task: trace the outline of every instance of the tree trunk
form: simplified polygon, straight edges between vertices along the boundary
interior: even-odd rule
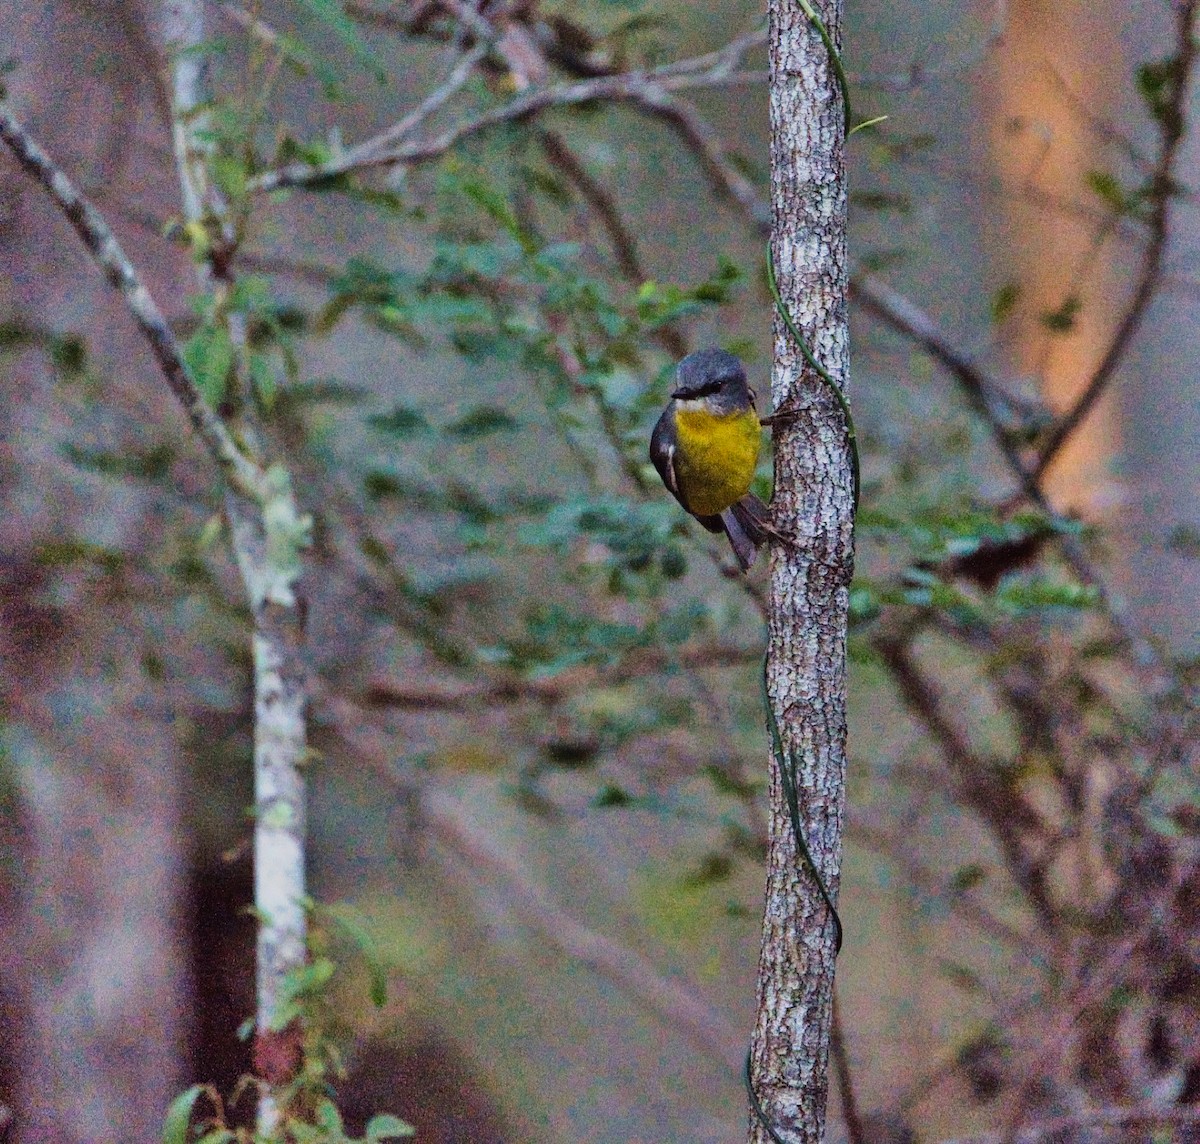
[[[282,1113],[273,1090],[288,1081],[299,1060],[298,1029],[280,1028],[277,1018],[287,976],[307,963],[306,881],[306,785],[300,769],[307,751],[307,683],[304,659],[305,605],[298,589],[301,551],[306,547],[309,522],[299,514],[287,472],[279,462],[264,474],[272,486],[269,501],[251,498],[243,490],[228,488],[225,500],[232,545],[253,615],[255,824],[254,829],[254,903],[259,927],[257,950],[256,1064],[268,1088],[261,1093],[258,1122],[262,1134],[275,1131]],[[224,233],[232,233],[228,205],[208,182],[204,108],[208,95],[196,51],[205,37],[205,6],[198,0],[164,0],[154,13],[171,76],[173,132],[185,217],[202,224],[208,211]],[[252,406],[243,358],[238,367],[239,410],[234,429],[256,463],[259,434],[250,411]],[[204,262],[199,268],[200,286],[221,298],[233,288],[232,272]],[[244,355],[247,335],[240,314],[227,317],[232,344]]]
[[[1073,404],[1109,338],[1123,308],[1121,277],[1113,263],[1114,241],[1096,244],[1101,201],[1087,192],[1084,175],[1091,170],[1109,173],[1114,156],[1087,119],[1115,119],[1117,97],[1128,82],[1128,66],[1118,38],[1119,19],[1106,5],[1016,0],[1011,7],[990,96],[990,159],[1009,192],[984,221],[993,234],[999,281],[1020,284],[1022,306],[1005,328],[1012,340],[1012,361],[1018,371],[1038,379],[1046,402],[1058,415]],[[1056,508],[1110,518],[1120,490],[1110,470],[1122,436],[1112,400],[1104,400],[1078,429],[1045,474],[1044,487]],[[1094,209],[1094,216],[1077,218],[1045,206],[1045,202],[1077,202]],[[1042,196],[1028,202],[1022,190]],[[1066,329],[1049,330],[1056,320]]]
[[[45,544],[83,539],[152,563],[164,549],[163,494],[157,487],[83,479],[61,456],[67,442],[119,447],[127,425],[169,426],[176,415],[118,295],[105,283],[56,209],[5,152],[0,158],[1,313],[4,321],[83,334],[94,375],[104,381],[105,418],[56,381],[57,370],[40,350],[14,356],[0,378],[0,713],[2,719],[0,815],[7,818],[13,850],[1,875],[13,888],[0,894],[0,987],[6,1011],[0,1018],[0,1049],[13,1085],[0,1099],[13,1109],[8,1139],[25,1144],[157,1139],[163,1110],[180,1085],[189,1013],[182,908],[188,841],[181,824],[184,783],[173,722],[178,695],[168,682],[152,690],[138,665],[158,622],[136,596],[87,589],[79,575],[44,565],[38,554]],[[5,79],[12,103],[76,179],[95,191],[105,205],[127,202],[164,217],[169,208],[153,158],[166,139],[154,129],[152,72],[142,29],[123,3],[84,5],[52,2],[0,5],[0,38],[20,64]],[[145,275],[164,294],[183,281],[167,244],[139,241]],[[133,228],[122,217],[117,224],[124,240]]]
[[[770,699],[786,753],[795,758],[801,820],[807,844],[831,892],[836,896],[844,815],[846,627],[853,554],[853,489],[845,420],[837,401],[776,316],[773,403],[792,414],[776,428],[775,522],[796,544],[774,546],[767,669]],[[772,199],[775,261],[782,296],[816,357],[834,378],[844,378],[847,365],[846,193],[844,175],[844,110],[830,58],[814,26],[792,0],[772,0],[770,10]],[[798,857],[777,759],[770,763],[770,839],[762,953],[759,968],[757,1018],[751,1048],[753,1085],[774,1134],[781,1140],[818,1142],[824,1135],[836,931],[812,874]],[[828,0],[816,8],[837,44],[843,12],[840,0]],[[751,1117],[750,1141],[762,1144],[772,1138],[756,1113]]]

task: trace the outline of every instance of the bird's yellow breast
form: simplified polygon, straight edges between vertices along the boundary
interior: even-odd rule
[[[752,408],[741,412],[719,415],[688,402],[678,402],[675,413],[676,445],[674,467],[682,501],[687,509],[697,515],[717,514],[729,507],[748,492],[756,469],[761,443],[761,429],[757,415]]]

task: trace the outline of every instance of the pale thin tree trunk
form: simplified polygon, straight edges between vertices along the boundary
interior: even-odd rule
[[[285,469],[277,464],[264,474],[272,489],[270,503],[259,503],[233,487],[226,491],[226,508],[234,551],[253,613],[255,821],[254,850],[255,911],[258,921],[256,1026],[260,1060],[281,1073],[264,1077],[269,1083],[286,1080],[299,1043],[274,1026],[285,976],[304,965],[307,958],[305,899],[306,788],[300,768],[306,755],[307,685],[303,658],[304,604],[296,589],[299,569],[296,561],[306,529],[302,524]],[[205,37],[202,0],[163,0],[158,16],[160,33],[168,57],[174,139],[184,210],[190,222],[213,221],[221,232],[228,232],[227,206],[208,181],[200,130],[204,125],[205,78],[194,49]],[[264,1133],[274,1130],[281,1112],[269,1090],[260,1100],[259,1127]],[[226,293],[232,284],[203,264],[199,274],[204,289]],[[239,315],[229,316],[231,338],[241,354],[246,350],[245,330]],[[258,434],[245,417],[237,427],[239,438],[254,448]],[[239,394],[240,408],[251,409],[251,394]],[[270,1040],[283,1035],[284,1039],[274,1047]]]
[[[801,814],[807,843],[831,891],[836,895],[844,814],[846,625],[852,564],[853,491],[844,417],[829,387],[807,365],[783,324],[775,319],[774,405],[796,413],[776,429],[775,520],[795,546],[774,545],[768,651],[768,687],[785,750],[796,758]],[[827,50],[795,0],[771,0],[770,9],[772,196],[775,259],[782,295],[817,358],[836,379],[845,378],[847,365],[846,193],[844,175],[844,111]],[[753,1084],[777,1138],[814,1144],[824,1136],[834,958],[834,926],[810,872],[799,863],[776,761],[771,759],[770,840],[762,952],[759,967],[757,1018],[751,1048]],[[837,43],[843,11],[840,0],[815,6]],[[763,1144],[771,1138],[752,1112],[750,1141]]]

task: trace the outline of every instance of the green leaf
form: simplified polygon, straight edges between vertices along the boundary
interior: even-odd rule
[[[82,372],[86,363],[86,345],[80,336],[71,334],[53,338],[49,346],[51,359],[54,365],[68,375],[76,375]]]
[[[466,440],[473,440],[499,432],[513,431],[519,427],[516,419],[502,409],[491,406],[477,406],[444,428],[446,434]]]
[[[392,1114],[377,1114],[366,1125],[364,1138],[367,1144],[375,1144],[379,1141],[415,1135],[415,1128]]]
[[[503,194],[494,187],[479,180],[471,180],[463,183],[462,190],[467,196],[524,248],[532,252],[532,240],[526,233],[515,213]]]
[[[334,1140],[341,1140],[345,1134],[341,1114],[332,1100],[325,1098],[318,1101],[315,1113],[315,1120],[318,1127],[324,1129],[327,1139]]]
[[[186,1144],[192,1115],[197,1101],[206,1090],[204,1085],[197,1084],[192,1086],[173,1100],[168,1109],[164,1120],[162,1144]]]
[[[368,424],[377,431],[399,439],[406,439],[429,432],[431,427],[424,415],[413,407],[397,404],[390,413],[373,415],[368,418]]]
[[[62,447],[63,453],[71,462],[79,467],[108,476],[126,478],[136,478],[153,481],[162,479],[167,476],[175,458],[175,451],[172,445],[164,443],[145,449],[128,449],[121,452],[86,448],[69,443]]]
[[[1178,129],[1178,112],[1173,106],[1184,71],[1182,63],[1178,56],[1172,56],[1163,60],[1147,63],[1138,68],[1136,75],[1137,86],[1151,116],[1160,124],[1169,128]]]
[[[951,984],[969,994],[978,995],[984,992],[983,986],[978,973],[964,964],[947,959],[938,959],[937,967],[940,975],[947,979]]]
[[[335,972],[335,965],[329,958],[318,957],[311,962],[291,970],[284,976],[275,1010],[271,1018],[270,1027],[274,1031],[285,1029],[293,1019],[302,1016],[305,1002],[310,1001],[321,994]]]
[[[596,808],[607,808],[626,807],[635,801],[632,796],[622,788],[612,783],[606,783],[593,799],[591,805]]]
[[[269,358],[264,354],[257,352],[251,352],[248,357],[248,370],[253,392],[262,410],[267,413],[271,412],[275,407],[278,390],[278,383]]]
[[[695,889],[719,883],[728,880],[734,872],[734,862],[728,854],[714,851],[705,855],[697,867],[682,878],[681,883],[684,888]]]
[[[289,409],[318,404],[355,405],[362,403],[367,395],[365,389],[331,378],[306,380],[289,386],[278,396],[279,407]]]
[[[334,0],[295,0],[299,6],[306,9],[331,29],[335,36],[359,63],[372,73],[381,84],[387,82],[387,69],[362,37],[356,25],[346,14],[341,5]]]
[[[1010,282],[1003,285],[993,294],[989,307],[991,319],[994,324],[999,324],[1012,314],[1021,296],[1021,288],[1019,284]]]
[[[405,498],[411,491],[411,486],[396,474],[381,470],[372,470],[363,477],[363,486],[364,492],[370,500],[376,501]]]
[[[219,405],[225,400],[230,374],[234,365],[235,352],[229,333],[225,326],[206,321],[196,331],[183,347],[182,354],[189,373],[202,395],[211,406]]]
[[[1191,560],[1200,560],[1200,529],[1186,524],[1180,524],[1173,529],[1166,541],[1167,549],[1178,555]]]
[[[982,884],[987,879],[988,873],[986,866],[976,863],[972,863],[958,868],[951,879],[950,888],[957,893],[964,893]]]
[[[718,793],[735,797],[741,799],[749,799],[755,797],[761,789],[763,783],[752,781],[744,782],[739,780],[732,774],[714,764],[709,764],[702,768],[702,772],[710,781]]]
[[[372,1002],[377,1008],[381,1008],[387,1003],[387,973],[382,962],[373,936],[348,907],[330,907],[325,912],[336,928],[350,940],[362,957],[370,978],[370,994]]]
[[[1056,310],[1045,312],[1041,315],[1041,322],[1046,329],[1054,333],[1068,333],[1074,330],[1077,318],[1082,308],[1082,300],[1076,296],[1069,296]]]
[[[906,195],[877,191],[857,191],[850,194],[850,203],[863,209],[880,212],[885,211],[894,211],[903,215],[909,215],[912,210],[912,202]]]
[[[244,161],[239,157],[227,154],[216,153],[211,157],[209,165],[216,183],[227,198],[235,202],[245,198],[248,174]]]
[[[1049,609],[1086,610],[1096,607],[1099,599],[1097,591],[1091,586],[1073,583],[1055,583],[1040,578],[1003,584],[996,594],[996,600],[1003,610],[1015,616]]]
[[[1116,214],[1121,215],[1128,213],[1132,202],[1115,176],[1108,172],[1097,170],[1089,170],[1085,176],[1085,181],[1089,188],[1102,199]]]
[[[69,567],[77,565],[90,565],[107,574],[115,574],[125,566],[128,558],[124,553],[75,538],[64,538],[59,540],[49,541],[35,548],[32,553],[32,559],[38,565],[44,567]]]

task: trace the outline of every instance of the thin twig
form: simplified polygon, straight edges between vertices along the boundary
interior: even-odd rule
[[[257,175],[248,181],[247,188],[251,194],[318,184],[373,168],[426,162],[439,157],[464,140],[500,125],[524,121],[550,108],[573,106],[595,102],[630,102],[652,108],[661,106],[672,91],[759,81],[760,77],[719,69],[697,73],[674,71],[672,65],[663,68],[608,76],[532,90],[476,116],[465,119],[437,135],[389,146],[381,141],[395,132],[395,126],[322,165],[296,163]]]
[[[842,1107],[843,1121],[846,1127],[849,1144],[869,1144],[856,1099],[842,1019],[839,992],[835,984],[833,993],[830,1050],[834,1065]]]
[[[649,1007],[666,1025],[679,1031],[699,1053],[739,1074],[742,1066],[741,1033],[701,998],[699,992],[663,975],[644,957],[612,938],[587,927],[561,907],[544,887],[534,882],[493,838],[470,822],[456,800],[443,790],[429,789],[421,800],[421,818],[444,848],[461,860],[458,864],[476,881],[482,871],[500,880],[500,892],[516,911],[549,945],[596,970],[631,997]],[[319,697],[324,714],[336,725],[341,736],[385,783],[411,791],[388,761],[394,754],[394,738],[375,726],[374,713],[330,692]]]
[[[769,238],[771,227],[771,214],[769,205],[756,188],[729,160],[720,137],[688,101],[671,95],[665,88],[645,91],[637,101],[639,107],[657,116],[673,127],[693,152],[714,189],[740,206],[760,236]]]
[[[259,16],[249,11],[243,5],[226,1],[217,6],[218,13],[227,19],[248,31],[263,43],[272,48],[279,47],[281,43],[281,37],[275,29]]]
[[[364,143],[347,151],[336,160],[350,170],[369,163],[376,153],[396,146],[413,133],[451,99],[469,80],[477,65],[490,48],[488,43],[480,42],[463,54],[442,83],[433,90],[419,105],[388,129]]]
[[[959,348],[931,317],[906,297],[879,280],[867,275],[859,275],[851,279],[850,295],[862,308],[917,345],[954,377],[972,408],[987,427],[1026,495],[1046,508],[1040,489],[1032,479],[1008,429],[997,415],[993,406],[993,394],[1002,393],[1004,388],[999,379],[989,374],[980,363]]]
[[[555,132],[544,131],[539,134],[539,140],[548,160],[566,176],[598,218],[609,239],[617,266],[625,280],[636,287],[647,281],[648,276],[641,262],[636,239],[625,224],[615,196],[591,176],[563,138]],[[656,329],[653,336],[673,358],[682,358],[687,352],[687,341],[673,323]]]
[[[1152,177],[1155,164],[1147,154],[1142,151],[1128,134],[1120,129],[1114,122],[1096,113],[1090,105],[1089,99],[1074,90],[1067,78],[1053,63],[1047,60],[1043,65],[1071,111],[1102,143],[1120,149],[1141,173]]]
[[[443,844],[465,859],[473,877],[485,869],[502,880],[503,892],[523,919],[535,926],[543,938],[569,956],[593,968],[646,1006],[673,1028],[683,1033],[697,1050],[738,1074],[743,1064],[742,1033],[699,997],[698,991],[664,976],[643,956],[616,941],[583,925],[559,906],[543,888],[530,881],[515,862],[485,832],[467,822],[463,813],[443,794],[431,793],[421,802],[427,821]]]
[[[1034,807],[1000,777],[1004,771],[995,760],[980,757],[947,716],[934,685],[918,667],[905,633],[882,632],[872,640],[905,705],[919,718],[941,750],[964,802],[989,826],[1010,875],[1035,910],[1042,925],[1051,931],[1057,923],[1057,912],[1049,896],[1045,868],[1026,853],[1025,842],[1046,837],[1046,825]]]
[[[935,66],[928,66],[920,60],[914,60],[906,71],[885,75],[876,75],[849,73],[848,77],[854,86],[896,93],[911,92],[936,81],[960,75],[981,63],[1002,41],[1007,30],[1009,14],[1007,0],[996,0],[992,22],[985,36],[961,54],[951,56]]]
[[[913,839],[899,837],[858,811],[852,811],[848,836],[851,841],[877,853],[903,868],[904,875],[918,888],[932,899],[947,902],[949,909],[998,943],[1010,949],[1022,951],[1038,948],[1038,935],[1031,936],[1004,921],[966,891],[954,891],[948,883],[951,879],[945,870],[935,870],[914,859],[910,852]]]
[[[245,495],[259,501],[264,496],[262,472],[241,451],[228,430],[194,385],[182,360],[181,351],[161,311],[104,219],[5,106],[0,102],[0,135],[28,174],[41,184],[68,220],[111,285],[119,291],[159,365],[168,386],[182,405],[190,422],[231,484]]]
[[[372,681],[362,701],[365,706],[421,711],[441,710],[477,714],[483,706],[501,706],[522,702],[553,703],[598,687],[614,687],[649,676],[681,669],[690,670],[743,666],[761,661],[761,649],[722,645],[703,646],[669,655],[658,649],[647,648],[632,652],[615,665],[607,668],[590,667],[573,669],[550,678],[504,678],[451,689],[407,685],[384,680]]]
[[[1003,386],[972,357],[957,347],[949,336],[923,311],[908,299],[876,279],[859,275],[851,280],[850,297],[891,328],[917,344],[957,380],[970,405],[986,425],[1025,496],[1053,521],[1064,523],[1044,493],[1035,467],[1023,458],[1007,428],[994,411],[989,395],[1003,392]],[[1081,582],[1093,589],[1124,644],[1133,651],[1138,662],[1152,663],[1156,658],[1152,649],[1138,633],[1120,605],[1112,597],[1102,577],[1092,564],[1077,537],[1063,531],[1058,541],[1068,565]]]
[[[611,242],[614,257],[621,274],[632,284],[639,285],[647,279],[637,248],[637,240],[625,225],[613,194],[590,175],[560,134],[550,131],[541,131],[537,137],[549,162],[561,171],[580,193],[587,204],[599,218]]]

